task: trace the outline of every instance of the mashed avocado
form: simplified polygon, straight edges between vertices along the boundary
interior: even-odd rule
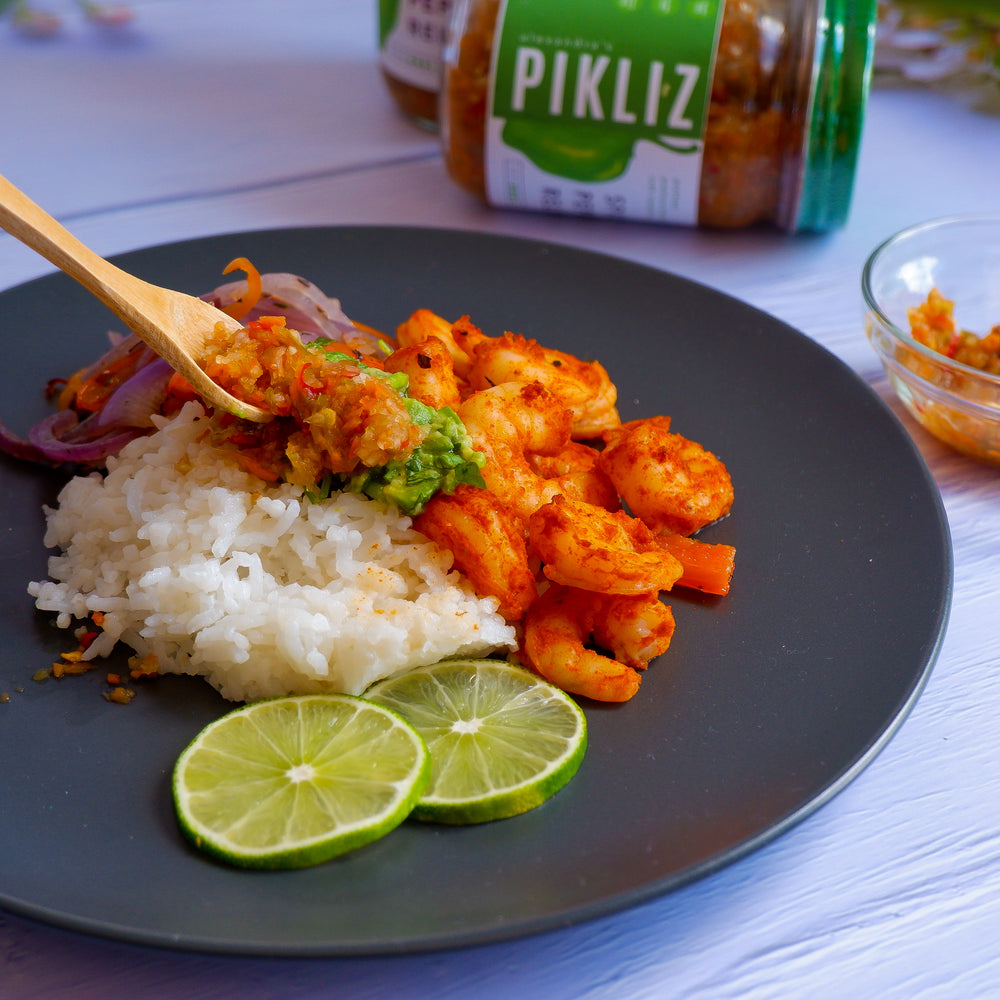
[[[377,468],[363,470],[348,479],[346,489],[395,505],[406,514],[415,515],[421,512],[432,497],[438,492],[452,493],[459,484],[485,487],[480,469],[483,462],[482,454],[473,450],[467,431],[455,412],[448,407],[437,410],[406,397],[406,406],[414,422],[428,427],[427,436],[405,461],[393,461]]]

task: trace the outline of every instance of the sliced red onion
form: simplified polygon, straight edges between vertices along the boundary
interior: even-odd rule
[[[78,373],[80,380],[85,381],[98,374],[117,361],[135,351],[142,351],[146,357],[142,358],[139,363],[147,363],[158,356],[142,342],[135,334],[123,335],[114,331],[109,331],[108,336],[112,346],[92,363]]]
[[[0,421],[0,451],[20,459],[41,463],[47,461],[47,456],[35,445],[11,431]]]
[[[62,463],[74,463],[92,465],[103,463],[109,455],[117,453],[128,442],[146,432],[141,428],[114,428],[94,437],[90,432],[97,427],[93,415],[81,423],[72,410],[61,410],[45,418],[30,429],[27,441],[45,460]]]
[[[377,353],[383,338],[357,327],[344,313],[339,300],[329,297],[310,280],[290,273],[277,272],[261,274],[262,293],[260,301],[241,321],[245,323],[265,315],[283,315],[289,327],[303,334],[313,334],[326,337],[350,347],[371,353]],[[241,280],[220,286],[202,297],[221,308],[239,299],[247,291],[247,281]]]
[[[153,359],[142,367],[114,391],[101,410],[97,414],[97,426],[106,427],[112,425],[141,428],[153,427],[152,414],[158,413],[166,396],[168,383],[174,372],[167,362],[154,354]]]

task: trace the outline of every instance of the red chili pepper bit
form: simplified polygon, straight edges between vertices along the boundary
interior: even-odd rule
[[[262,316],[252,320],[247,324],[246,329],[254,333],[263,333],[269,335],[273,334],[277,330],[286,328],[286,317],[282,316]]]
[[[86,631],[79,636],[80,650],[86,650],[100,634],[98,631]]]

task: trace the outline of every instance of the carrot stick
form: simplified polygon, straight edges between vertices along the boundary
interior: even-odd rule
[[[686,587],[717,595],[728,594],[734,567],[736,549],[732,546],[705,542],[678,534],[662,533],[657,540],[680,562],[683,568],[682,576],[673,586]]]
[[[254,265],[245,257],[238,257],[231,261],[223,271],[223,275],[238,270],[242,270],[246,273],[247,289],[243,295],[222,309],[222,310],[235,319],[239,320],[252,310],[259,300],[262,293],[262,283],[260,274]]]

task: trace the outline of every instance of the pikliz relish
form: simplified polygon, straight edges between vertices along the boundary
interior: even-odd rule
[[[380,68],[390,93],[404,114],[423,127],[436,129],[443,52],[453,0],[379,0],[379,34]]]
[[[822,230],[843,224],[848,212],[873,56],[876,0],[460,0],[454,12],[445,52],[440,121],[445,161],[453,179],[497,207],[674,224],[732,228],[767,222],[787,231]]]

